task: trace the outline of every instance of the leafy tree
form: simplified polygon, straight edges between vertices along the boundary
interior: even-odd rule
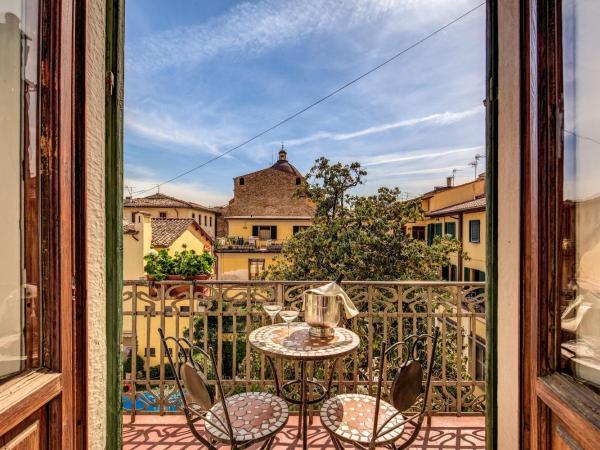
[[[348,280],[438,280],[443,266],[449,264],[449,254],[461,251],[460,243],[453,238],[436,236],[431,245],[411,237],[405,231],[407,224],[425,218],[419,200],[402,201],[399,188],[380,187],[376,194],[368,196],[351,195],[349,191],[362,183],[367,173],[357,162],[347,165],[337,163],[332,165],[326,158],[319,158],[308,174],[306,183],[299,188],[297,195],[306,196],[316,204],[316,210],[313,225],[285,241],[281,254],[267,270],[266,279],[287,280],[332,279],[342,272]]]

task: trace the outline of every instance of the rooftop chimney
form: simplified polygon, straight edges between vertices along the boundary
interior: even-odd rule
[[[453,178],[454,177],[451,176],[447,177],[447,185],[445,185],[449,188],[453,186]]]

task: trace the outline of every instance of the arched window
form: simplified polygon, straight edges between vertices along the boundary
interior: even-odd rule
[[[245,183],[244,177],[241,177],[239,180],[239,184],[242,185],[246,184]]]
[[[296,179],[296,185],[300,185],[301,183],[301,179],[302,178],[298,177]]]

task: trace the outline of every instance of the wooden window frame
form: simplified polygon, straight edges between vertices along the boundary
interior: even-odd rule
[[[86,273],[85,104],[85,2],[40,0],[40,26],[39,135],[40,169],[39,181],[40,197],[40,219],[41,273],[39,290],[41,298],[42,319],[41,326],[42,339],[39,367],[18,374],[0,383],[0,437],[17,431],[18,427],[29,426],[32,415],[40,414],[44,417],[40,424],[46,437],[48,447],[66,449],[84,448],[87,444],[86,415],[86,296]]]
[[[561,106],[559,87],[562,83],[560,66],[562,67],[560,16],[561,0],[525,0],[522,7],[522,35],[521,39],[522,57],[522,167],[523,173],[521,208],[521,271],[522,275],[521,296],[522,311],[521,330],[521,414],[520,423],[522,448],[553,448],[552,428],[558,428],[587,448],[595,448],[600,440],[600,404],[590,390],[566,375],[559,372],[560,345],[559,279],[560,257],[558,238],[562,236],[558,210],[562,189],[561,167],[562,156],[560,136]],[[556,425],[557,417],[562,421]]]
[[[263,273],[266,268],[266,260],[263,258],[249,258],[248,261],[248,279],[251,280],[255,280],[258,278],[252,278],[252,272],[251,267],[252,269],[252,263],[261,263],[263,267]]]

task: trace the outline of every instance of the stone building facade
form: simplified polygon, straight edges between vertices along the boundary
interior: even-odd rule
[[[262,273],[280,252],[283,241],[312,223],[315,207],[308,198],[294,196],[295,192],[304,181],[304,177],[287,159],[287,152],[282,148],[279,152],[278,161],[270,167],[234,178],[234,198],[220,210],[220,217],[218,221],[216,254],[218,258],[218,276],[222,279],[250,279],[259,278]]]

